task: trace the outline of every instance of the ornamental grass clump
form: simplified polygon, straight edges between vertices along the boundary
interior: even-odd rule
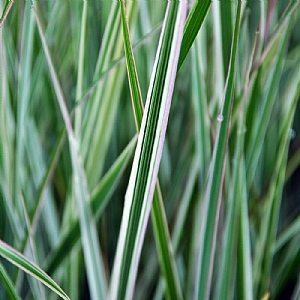
[[[300,243],[299,167],[300,163],[299,116],[300,74],[300,39],[296,29],[300,21],[300,1],[123,1],[47,1],[1,1],[0,38],[0,117],[0,299],[213,299],[299,299],[300,275],[299,271]]]

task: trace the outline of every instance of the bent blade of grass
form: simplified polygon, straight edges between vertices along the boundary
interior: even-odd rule
[[[80,227],[82,239],[82,245],[85,261],[86,270],[92,299],[105,299],[106,289],[106,279],[104,273],[103,264],[101,258],[101,253],[97,233],[95,221],[92,215],[89,199],[90,198],[87,185],[87,180],[79,152],[79,146],[74,133],[66,104],[59,81],[56,74],[45,38],[38,15],[33,7],[33,9],[39,32],[49,69],[51,77],[61,111],[66,127],[69,143],[70,156],[73,170],[75,194],[75,197],[78,207],[80,219]]]
[[[29,254],[31,259],[34,263],[38,265],[37,249],[35,241],[33,235],[32,228],[30,223],[28,211],[25,202],[24,196],[22,193],[21,199],[24,212],[26,227],[28,236],[29,236]],[[32,277],[29,278],[29,283],[31,287],[32,291],[33,297],[36,298],[43,300],[46,300],[45,292],[44,288],[41,283],[41,282],[35,280],[34,281]]]
[[[2,263],[0,261],[0,280],[1,284],[3,284],[5,288],[7,293],[11,300],[21,300],[21,298],[12,280],[7,272],[4,267]]]
[[[167,219],[163,204],[162,196],[160,191],[159,182],[157,183],[152,206],[151,213],[153,224],[156,244],[158,252],[159,260],[166,285],[166,293],[168,299],[182,299],[182,293],[179,281],[178,271],[177,271],[169,232],[167,223]],[[132,102],[137,130],[139,132],[142,121],[143,111],[143,103],[133,52],[130,38],[128,21],[127,21],[124,1],[120,1],[121,9],[121,16],[123,28],[124,42],[127,69]]]
[[[234,81],[236,65],[236,58],[238,46],[238,39],[240,26],[241,8],[241,2],[238,1],[236,12],[236,16],[235,25],[231,49],[231,54],[228,75],[225,90],[224,98],[220,114],[218,118],[219,122],[219,126],[211,164],[211,173],[209,176],[206,192],[202,218],[201,237],[199,248],[196,282],[195,281],[196,292],[195,296],[199,299],[208,299],[210,296],[210,290],[216,238],[216,233],[219,216],[219,210],[221,198],[223,174],[224,172],[226,146],[228,141],[228,135],[231,113],[231,109],[233,101]]]
[[[59,157],[60,152],[65,138],[65,133],[67,132],[63,129],[60,137],[56,145],[53,150],[52,154],[49,161],[48,167],[44,174],[40,184],[37,190],[36,196],[34,202],[34,206],[30,215],[29,216],[29,222],[32,224],[31,229],[33,235],[36,231],[36,230],[41,213],[41,209],[43,196],[46,188],[49,182]],[[23,253],[27,248],[29,244],[29,231],[27,230],[23,239],[22,245],[18,249]],[[6,203],[10,203],[10,201],[6,201]],[[54,218],[51,218],[52,223]]]
[[[12,247],[0,240],[0,255],[22,270],[34,277],[52,290],[63,299],[69,300],[68,296],[52,278],[48,276],[45,272]]]
[[[175,80],[187,5],[187,1],[172,1],[168,2],[166,15],[160,39],[154,67],[148,92],[145,110],[142,121],[141,129],[136,150],[132,169],[126,194],[119,238],[111,282],[110,291],[110,295],[111,299],[131,299],[133,296],[133,292],[140,254],[150,211],[153,194],[156,182],[168,117]]]

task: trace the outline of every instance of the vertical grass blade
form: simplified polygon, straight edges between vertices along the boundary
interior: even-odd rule
[[[125,202],[117,250],[111,283],[110,294],[111,299],[132,299],[135,280],[137,272],[139,258],[150,211],[153,194],[156,182],[159,165],[171,101],[180,49],[187,5],[186,1],[172,1],[168,3],[166,16],[160,40],[147,98],[145,111],[142,122],[141,129],[130,178],[125,198]]]
[[[179,281],[178,273],[175,265],[175,261],[169,232],[167,224],[167,219],[164,208],[158,181],[157,183],[152,206],[151,214],[153,222],[155,236],[160,264],[166,285],[166,294],[168,299],[182,299],[182,293]],[[128,23],[126,19],[125,6],[125,2],[120,1],[121,9],[121,15],[123,27],[124,43],[129,82],[134,113],[137,130],[139,131],[141,125],[143,113],[143,104],[140,86],[139,84],[133,51],[130,39]]]
[[[175,299],[183,299],[183,297],[179,280],[179,277],[175,262],[174,251],[171,242],[170,233],[169,235],[167,220],[162,199],[162,197],[159,185],[157,183],[151,210],[151,214],[155,237],[156,241],[159,260],[162,271],[163,277],[165,282],[166,298],[170,300]]]
[[[22,213],[22,208],[20,199],[22,187],[21,178],[19,175],[20,171],[24,168],[24,148],[25,134],[24,136],[25,129],[24,124],[26,124],[26,119],[28,115],[28,108],[30,100],[30,85],[31,75],[30,68],[32,60],[33,51],[34,27],[34,17],[30,10],[31,3],[27,1],[25,8],[25,14],[23,30],[23,39],[24,47],[22,47],[21,58],[21,67],[18,74],[19,78],[18,91],[18,95],[16,109],[16,146],[15,154],[14,187],[14,197],[13,195],[14,202],[20,214]]]
[[[238,239],[237,256],[238,254],[237,270],[237,274],[239,274],[239,278],[237,278],[237,291],[239,299],[243,299],[250,300],[254,299],[253,296],[253,286],[252,259],[251,254],[250,227],[250,223],[248,209],[246,182],[246,178],[245,163],[244,158],[241,164],[241,195],[240,216],[238,221],[240,226]]]
[[[241,193],[241,188],[240,179],[244,171],[242,164],[243,160],[242,153],[243,146],[244,118],[240,118],[239,123],[238,133],[234,159],[235,161],[232,178],[232,188],[230,186],[228,210],[226,216],[225,224],[222,239],[221,261],[220,265],[219,284],[217,287],[216,299],[232,299],[234,294],[233,283],[235,268],[233,263],[235,254],[236,243],[238,239],[238,235],[239,229],[238,224],[241,201],[246,201],[240,197]],[[244,113],[242,110],[241,114],[243,117]]]
[[[236,57],[238,45],[238,39],[240,26],[241,8],[241,4],[240,0],[237,4],[235,26],[231,49],[231,53],[230,62],[223,103],[218,117],[219,125],[218,131],[212,158],[211,169],[208,181],[202,218],[201,237],[199,248],[199,252],[196,281],[196,295],[197,299],[209,299],[213,264],[214,258],[216,236],[216,232],[219,216],[219,209],[222,196],[222,180],[224,169],[225,157],[231,113],[231,109],[233,101],[234,82],[236,63]]]
[[[218,1],[219,6],[220,4],[221,19],[222,41],[223,63],[224,78],[226,78],[227,71],[229,66],[230,54],[230,41],[232,40],[233,26],[233,13],[232,13],[235,2],[229,1]]]
[[[205,72],[203,64],[201,62],[201,58],[202,54],[201,49],[202,44],[199,38],[197,38],[192,52],[194,61],[192,68],[193,75],[192,79],[193,91],[193,95],[195,119],[195,139],[197,154],[199,158],[200,166],[200,178],[199,180],[202,188],[204,189],[206,183],[209,167],[209,162],[211,158],[211,147],[209,125],[209,117],[207,113],[208,109],[207,98],[207,91],[204,82],[204,76]]]

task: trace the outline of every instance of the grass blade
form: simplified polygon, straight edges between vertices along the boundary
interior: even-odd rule
[[[17,290],[16,289],[12,280],[7,273],[2,263],[0,261],[0,280],[1,282],[4,286],[11,300],[21,300],[21,298],[19,295]]]
[[[205,73],[203,64],[201,62],[201,55],[205,56],[201,51],[202,44],[199,38],[197,38],[192,52],[194,61],[195,62],[192,67],[193,76],[192,80],[193,88],[193,95],[195,119],[195,138],[197,153],[200,161],[199,162],[201,167],[199,177],[201,186],[204,190],[209,169],[209,162],[211,158],[211,153],[210,132],[209,128],[210,122],[209,117],[207,113],[208,109],[207,98],[207,91],[204,82],[204,73]]]
[[[30,100],[30,82],[31,78],[30,71],[30,67],[32,60],[33,50],[34,28],[34,17],[30,10],[31,2],[26,3],[23,31],[24,40],[26,40],[24,47],[22,47],[23,50],[21,54],[21,69],[19,72],[19,76],[18,95],[16,117],[16,148],[15,152],[14,193],[13,197],[16,207],[21,215],[22,209],[20,197],[22,188],[21,179],[18,175],[23,166],[24,160],[24,145],[25,135],[24,124],[26,124],[26,119],[28,116],[28,108]]]
[[[241,164],[241,172],[242,179],[241,182],[241,191],[242,199],[240,209],[240,216],[239,221],[240,227],[238,241],[238,253],[237,274],[241,274],[241,278],[238,278],[238,284],[237,288],[238,292],[238,297],[242,299],[253,300],[253,288],[252,259],[251,255],[250,226],[247,198],[246,179],[245,165],[244,158]]]
[[[103,172],[103,168],[105,163],[105,157],[111,140],[113,135],[112,133],[114,128],[116,117],[119,106],[124,79],[126,74],[124,65],[119,65],[118,68],[113,69],[108,78],[101,84],[96,89],[91,100],[88,104],[83,119],[87,121],[83,123],[82,138],[82,152],[85,160],[86,170],[90,186],[92,190],[98,182]],[[105,33],[103,37],[103,43],[99,55],[95,73],[96,78],[101,71],[107,68],[111,60],[120,57],[123,45],[122,33],[119,29],[120,19],[120,10],[118,1],[113,1],[111,5],[111,10],[108,23],[105,29]],[[137,1],[129,1],[127,4],[127,10],[130,21],[136,19]]]
[[[130,38],[129,27],[126,14],[125,7],[125,2],[120,0],[121,12],[121,17],[124,39],[124,44],[126,60],[126,64],[128,73],[129,84],[131,96],[132,104],[134,111],[136,126],[139,132],[143,115],[143,103],[141,91],[139,83],[137,71]]]
[[[164,208],[159,183],[157,183],[152,206],[151,214],[153,222],[155,236],[158,252],[159,260],[166,284],[166,293],[168,299],[182,299],[182,293],[179,281],[178,273],[175,265],[175,261],[169,232],[167,224],[167,219]],[[134,57],[130,39],[128,23],[126,19],[125,2],[121,1],[120,3],[121,7],[121,15],[123,27],[124,41],[127,68],[128,72],[129,82],[134,111],[136,126],[139,132],[142,121],[143,111],[143,103]]]
[[[57,283],[72,300],[89,299],[134,300],[213,299],[298,299],[300,288],[299,266],[300,258],[300,211],[298,175],[300,162],[299,73],[300,36],[297,29],[300,25],[300,1],[221,1],[203,0],[141,1],[122,0],[118,1],[97,1],[15,2],[0,32],[0,239],[40,268]],[[58,295],[21,269],[0,256],[0,298],[59,299]],[[186,4],[185,16],[180,17],[182,1]],[[240,26],[236,13],[240,5]],[[6,0],[0,0],[0,6],[4,6]]]
[[[230,63],[223,104],[220,113],[218,117],[219,125],[211,166],[211,173],[209,176],[205,199],[204,208],[202,218],[201,238],[197,270],[196,282],[197,296],[198,299],[209,299],[213,262],[215,247],[216,232],[218,221],[222,187],[222,180],[224,169],[226,147],[228,139],[228,135],[233,97],[236,57],[238,45],[238,39],[240,26],[241,2],[239,1],[237,5],[235,26],[232,44]]]
[[[246,155],[246,167],[248,171],[247,182],[249,186],[253,183],[254,178],[261,151],[267,130],[273,108],[275,104],[277,88],[279,83],[280,75],[282,71],[284,60],[286,48],[288,40],[288,34],[285,33],[289,31],[289,26],[287,26],[282,36],[278,46],[280,50],[280,55],[277,56],[277,60],[269,63],[275,66],[272,73],[271,81],[268,86],[268,88],[263,96],[265,100],[262,105],[257,99],[256,107],[256,111],[261,111],[261,113],[257,114],[255,126],[254,127],[249,138],[249,149]],[[271,66],[264,66],[265,60],[261,67],[264,68],[273,67]],[[260,80],[260,75],[263,76],[261,72],[260,73],[256,80]],[[273,59],[274,57],[272,54],[271,56]],[[268,75],[270,72],[268,68]],[[266,58],[266,63],[268,61]]]
[[[27,258],[17,251],[1,240],[0,241],[0,255],[27,273],[34,277],[52,290],[63,299],[69,300],[69,298],[63,290],[59,287],[57,283],[56,283],[42,270],[36,265],[28,260]]]
[[[179,70],[183,63],[196,37],[202,25],[209,10],[212,1],[210,0],[205,0],[201,1],[196,1],[186,21],[182,43],[179,60],[178,65],[178,70]]]
[[[299,95],[300,93],[300,65],[298,62],[293,75],[290,79],[290,85],[288,85],[284,98],[287,100],[283,109],[281,124],[282,124],[277,153],[276,162],[272,176],[268,193],[266,198],[265,207],[265,215],[262,229],[260,233],[259,240],[261,247],[265,250],[261,253],[256,252],[255,258],[256,258],[255,264],[256,270],[255,283],[259,282],[258,291],[259,295],[265,293],[269,288],[276,242],[276,238],[279,221],[279,216],[283,189],[285,177],[286,165],[289,144],[290,136],[290,129],[292,125]],[[259,261],[261,265],[257,265]],[[296,61],[299,61],[297,57]]]
[[[71,122],[64,98],[52,61],[42,28],[36,11],[34,10],[42,44],[44,49],[54,87],[57,95],[57,98],[66,127],[70,149],[70,154],[73,170],[75,194],[75,198],[77,203],[80,217],[80,226],[82,238],[82,244],[89,283],[92,299],[104,299],[106,292],[106,281],[103,268],[103,264],[100,255],[100,248],[97,233],[95,221],[92,215],[89,199],[90,198],[87,186],[87,182],[85,173],[79,153],[79,147],[72,127]]]
[[[136,142],[136,137],[127,146],[113,165],[100,182],[96,187],[91,194],[91,207],[93,214],[95,220],[99,220],[100,217],[107,204],[110,197],[116,187],[134,149]],[[57,269],[61,263],[68,255],[74,247],[80,238],[80,227],[79,220],[77,219],[66,233],[64,233],[58,245],[51,255],[47,260],[45,268],[48,274],[53,274]]]
[[[186,1],[173,1],[168,3],[168,8],[158,50],[154,69],[147,98],[145,112],[143,118],[132,170],[126,195],[121,227],[111,283],[110,294],[111,299],[131,299],[133,296],[133,291],[137,270],[139,258],[151,205],[152,197],[154,191],[161,154],[173,89],[179,55],[179,48],[181,44],[186,7]]]

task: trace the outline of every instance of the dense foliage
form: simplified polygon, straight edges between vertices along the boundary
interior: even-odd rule
[[[0,299],[182,299],[298,299],[300,295],[300,206],[299,197],[300,133],[299,111],[300,79],[300,2],[284,0],[260,1],[113,1],[15,1],[0,31]]]

